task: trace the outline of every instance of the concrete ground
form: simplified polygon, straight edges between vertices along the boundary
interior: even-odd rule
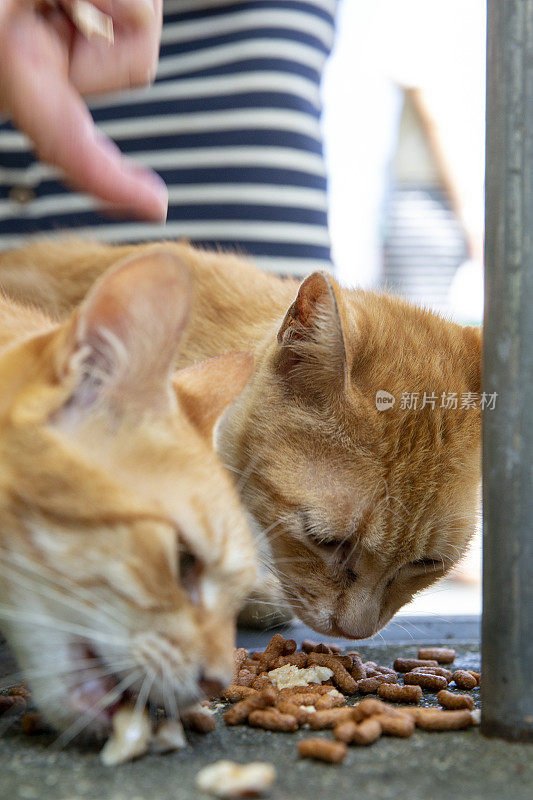
[[[305,730],[292,734],[274,733],[242,727],[228,728],[219,719],[215,731],[205,736],[190,734],[190,747],[175,753],[161,756],[149,755],[135,762],[109,769],[100,763],[97,751],[75,746],[59,751],[55,749],[52,735],[22,736],[16,723],[4,732],[1,742],[0,800],[188,800],[206,797],[195,789],[194,779],[200,768],[223,757],[242,762],[262,760],[274,763],[279,778],[270,796],[274,800],[345,800],[358,797],[368,800],[482,800],[533,800],[533,745],[517,745],[482,737],[478,729],[449,733],[433,733],[418,731],[408,740],[384,738],[368,748],[351,748],[343,765],[333,766],[298,759],[296,747],[299,739],[309,735]],[[436,621],[426,618],[398,618],[381,636],[367,643],[358,643],[358,650],[367,658],[389,666],[397,656],[415,655],[419,645],[452,645],[457,651],[456,665],[474,669],[479,667],[479,619],[470,617]],[[263,649],[269,635],[242,631],[239,644]],[[311,633],[301,625],[282,630],[284,634],[301,640]],[[5,660],[0,663],[0,673],[11,669]],[[431,695],[426,695],[426,704],[436,703]],[[331,732],[322,732],[323,737],[331,738]],[[477,689],[473,695],[479,701]]]

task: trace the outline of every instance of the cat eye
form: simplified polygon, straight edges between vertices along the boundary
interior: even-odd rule
[[[325,539],[322,534],[317,533],[309,518],[308,514],[304,511],[300,511],[302,522],[303,530],[310,541],[313,545],[322,549],[333,552],[344,544],[345,541],[333,539]]]
[[[197,605],[201,602],[200,584],[202,569],[202,565],[199,559],[192,553],[188,550],[180,548],[178,555],[179,562],[178,565],[178,575],[180,584],[188,593],[193,604]]]
[[[328,540],[324,539],[318,535],[314,534],[308,534],[309,538],[314,545],[323,549],[333,552],[343,546],[343,542],[335,540]]]

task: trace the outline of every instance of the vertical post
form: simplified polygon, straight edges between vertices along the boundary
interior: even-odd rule
[[[484,469],[483,602],[482,642],[483,694],[482,733],[512,740],[533,740],[533,340],[533,0],[488,0],[486,200],[486,275],[484,343],[484,391],[498,393],[495,409],[484,411],[483,465]]]

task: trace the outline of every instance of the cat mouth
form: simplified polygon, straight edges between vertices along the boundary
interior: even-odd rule
[[[127,692],[116,691],[120,681],[118,676],[110,672],[104,662],[89,644],[80,642],[70,644],[70,655],[74,664],[83,664],[81,669],[76,668],[71,677],[69,692],[69,708],[76,716],[83,715],[88,719],[88,728],[93,730],[106,730],[110,728],[113,716],[121,704],[126,698]]]

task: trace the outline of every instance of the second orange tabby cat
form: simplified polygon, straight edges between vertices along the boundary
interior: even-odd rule
[[[198,252],[185,244],[164,244],[190,265],[194,284],[192,320],[177,358],[179,367],[230,349],[252,349],[256,363],[253,378],[227,413],[218,431],[217,448],[224,462],[236,473],[242,499],[260,531],[266,531],[277,575],[298,616],[322,633],[351,637],[370,636],[418,591],[441,577],[463,554],[476,523],[480,474],[480,408],[444,408],[441,397],[481,392],[481,336],[479,330],[460,326],[397,298],[372,292],[340,288],[334,280],[317,272],[299,284],[263,274],[242,258]],[[6,291],[61,314],[72,307],[104,269],[137,248],[70,242],[38,244],[0,256],[0,283]],[[397,398],[394,406],[383,412],[376,407],[376,393],[382,389]],[[405,408],[400,401],[403,392],[418,395],[418,408]],[[145,245],[137,251],[157,252],[159,245]],[[437,399],[421,407],[424,395]]]

